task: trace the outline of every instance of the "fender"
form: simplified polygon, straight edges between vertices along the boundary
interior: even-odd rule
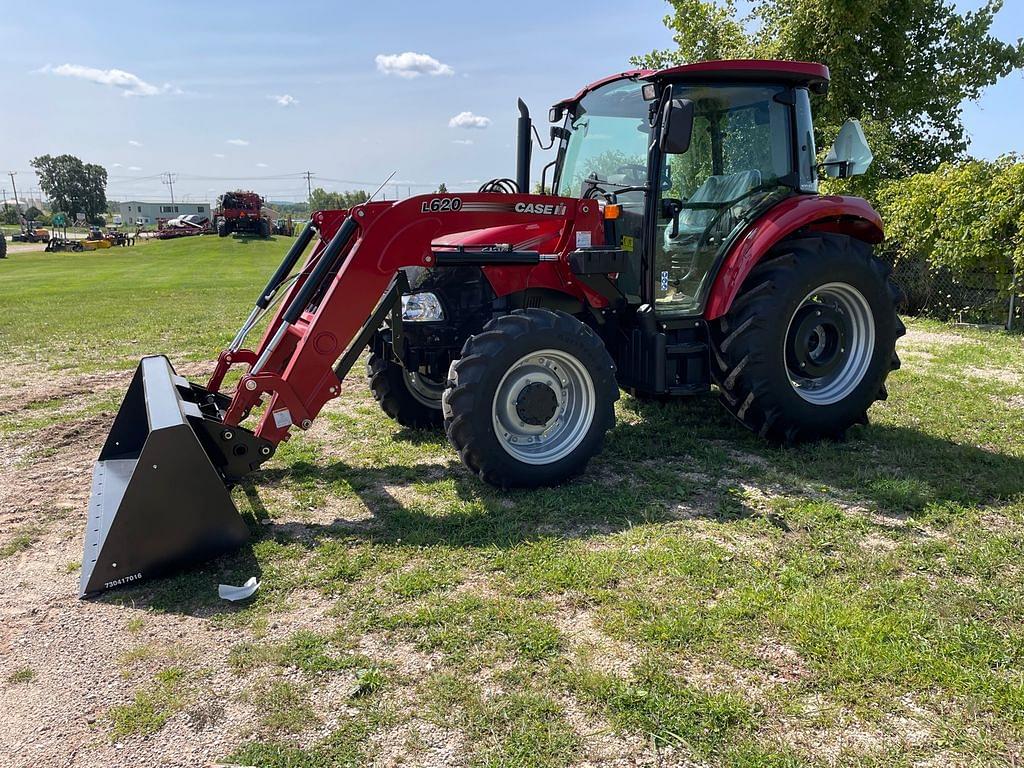
[[[746,234],[733,245],[724,258],[713,283],[704,312],[705,320],[715,320],[728,312],[744,281],[755,266],[776,243],[801,229],[845,234],[871,244],[881,243],[884,239],[884,231],[880,215],[861,197],[800,195],[788,198],[764,214],[747,229]]]

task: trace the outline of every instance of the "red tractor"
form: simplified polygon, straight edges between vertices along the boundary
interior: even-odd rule
[[[216,228],[218,236],[225,237],[233,233],[249,234],[267,238],[270,234],[270,221],[263,213],[262,208],[264,201],[258,194],[250,191],[235,191],[226,193],[219,198],[215,212]]]
[[[853,424],[866,423],[869,406],[886,396],[885,379],[899,364],[894,345],[905,330],[895,311],[901,296],[872,249],[884,239],[880,216],[862,199],[818,194],[819,170],[838,178],[864,172],[871,158],[858,123],[849,122],[823,164],[819,164],[813,138],[811,96],[828,90],[829,71],[819,64],[775,61],[723,61],[613,74],[550,109],[555,156],[550,165],[552,194],[529,194],[532,122],[520,101],[517,179],[496,179],[476,193],[444,193],[318,212],[296,239],[205,386],[181,379],[162,355],[142,360],[96,466],[81,584],[83,596],[165,571],[236,547],[249,534],[227,490],[270,458],[294,429],[307,430],[368,346],[369,385],[384,411],[403,425],[442,427],[466,467],[485,481],[502,487],[552,485],[582,471],[614,424],[614,404],[621,390],[651,400],[698,395],[716,388],[722,403],[744,426],[775,442],[838,438]],[[245,339],[277,300],[281,301],[257,346],[247,349]],[[234,391],[220,391],[231,366],[245,369]],[[242,425],[258,412],[254,429]]]

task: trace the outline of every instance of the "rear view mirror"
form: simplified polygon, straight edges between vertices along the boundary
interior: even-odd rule
[[[861,125],[858,120],[850,118],[842,127],[832,147],[829,151],[822,165],[827,175],[832,178],[848,178],[866,173],[873,160],[873,155],[869,147]]]
[[[687,152],[690,146],[694,119],[694,103],[686,99],[668,99],[663,107],[659,139],[659,147],[664,154],[683,154]]]

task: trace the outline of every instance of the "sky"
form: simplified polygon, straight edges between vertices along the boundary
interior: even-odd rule
[[[630,55],[673,46],[662,20],[668,6],[659,0],[619,0],[614,3],[482,2],[410,3],[273,2],[216,3],[179,0],[173,3],[36,2],[31,13],[0,13],[0,66],[6,74],[4,119],[0,120],[0,174],[13,169],[20,198],[38,187],[28,161],[37,155],[70,153],[108,168],[110,199],[168,200],[171,191],[161,174],[171,172],[176,200],[211,200],[230,187],[249,187],[274,200],[305,200],[305,170],[313,173],[313,185],[335,190],[372,188],[395,171],[389,195],[428,192],[443,181],[451,189],[475,189],[485,179],[514,175],[516,98],[525,98],[546,138],[548,106],[602,76],[627,69]],[[1020,105],[1024,100],[1024,78],[1017,72],[988,90],[979,103],[964,106],[973,155],[990,158],[1021,149]],[[1006,41],[1024,35],[1024,0],[1009,0],[997,20],[994,33]],[[961,9],[976,8],[982,0],[960,0]],[[10,177],[0,175],[0,187],[10,196]],[[548,160],[537,152],[535,167]]]

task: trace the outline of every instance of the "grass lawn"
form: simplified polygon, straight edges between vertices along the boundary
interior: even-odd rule
[[[105,611],[111,641],[126,649],[109,674],[129,686],[100,713],[84,753],[115,741],[142,755],[172,753],[181,733],[221,735],[203,758],[257,766],[400,764],[499,766],[625,765],[644,760],[667,765],[755,766],[1020,764],[1024,734],[1024,354],[1021,337],[912,321],[899,349],[905,365],[890,378],[890,398],[871,409],[872,426],[853,428],[846,443],[774,449],[739,428],[710,396],[666,405],[620,399],[617,426],[585,476],[560,488],[502,493],[466,473],[441,432],[404,430],[385,418],[359,380],[351,382],[309,431],[282,445],[272,463],[233,495],[257,535],[250,549],[190,573],[118,592],[83,607],[73,600],[83,512],[73,507],[0,532],[0,578],[22,579],[34,552],[54,553],[61,611]],[[107,424],[122,390],[97,388],[17,402],[17,389],[42,373],[78,383],[132,368],[143,353],[166,352],[175,363],[210,361],[231,338],[287,243],[204,237],[94,253],[15,255],[0,267],[0,358],[12,365],[14,383],[0,403],[0,446],[25,467],[52,455],[38,436],[74,423]],[[217,601],[216,582],[240,583],[256,572],[263,581],[255,599],[242,607]],[[46,662],[12,659],[7,691],[31,691]],[[185,728],[214,704],[230,714]],[[230,712],[248,713],[246,728],[233,727]]]

